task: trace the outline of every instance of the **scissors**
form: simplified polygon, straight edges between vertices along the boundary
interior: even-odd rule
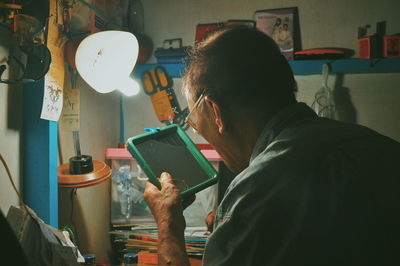
[[[147,95],[152,95],[158,92],[163,90],[167,90],[172,87],[172,83],[169,77],[168,77],[166,69],[162,66],[158,66],[153,69],[144,71],[142,75],[142,81],[144,86],[144,90]]]

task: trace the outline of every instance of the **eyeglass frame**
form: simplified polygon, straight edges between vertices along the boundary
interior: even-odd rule
[[[203,91],[198,98],[193,106],[192,110],[188,113],[184,121],[184,124],[188,124],[189,125],[193,128],[196,133],[197,131],[197,126],[195,122],[189,117],[192,116],[194,111],[195,111],[200,104],[201,102],[205,97],[205,90],[203,90]]]

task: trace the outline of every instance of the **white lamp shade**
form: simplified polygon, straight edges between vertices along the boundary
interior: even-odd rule
[[[83,40],[78,47],[75,57],[76,65],[78,72],[88,85],[100,93],[108,93],[123,86],[122,90],[130,90],[127,85],[129,77],[136,63],[139,49],[138,42],[135,36],[129,32],[117,31],[104,31],[90,35]]]

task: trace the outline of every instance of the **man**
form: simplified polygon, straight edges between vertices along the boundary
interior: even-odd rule
[[[203,260],[205,265],[400,265],[400,155],[400,144],[365,127],[343,123],[318,117],[306,104],[295,102],[295,92],[296,86],[291,69],[272,39],[254,29],[237,27],[216,32],[195,48],[183,80],[183,85],[191,112],[188,121],[219,153],[228,167],[237,174],[225,193],[214,220],[214,230],[208,239]],[[163,173],[160,178],[162,189],[158,190],[153,184],[147,184],[144,196],[156,219],[159,232],[158,248],[160,265],[189,265],[184,245],[184,234],[185,222],[182,213],[183,208],[179,192],[168,173]]]

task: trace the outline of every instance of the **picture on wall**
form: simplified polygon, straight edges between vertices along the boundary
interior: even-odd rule
[[[283,55],[289,60],[294,60],[294,51],[299,50],[299,38],[297,8],[294,7],[292,8],[271,9],[265,10],[259,10],[255,12],[254,19],[256,22],[256,28],[271,37],[278,45]]]

